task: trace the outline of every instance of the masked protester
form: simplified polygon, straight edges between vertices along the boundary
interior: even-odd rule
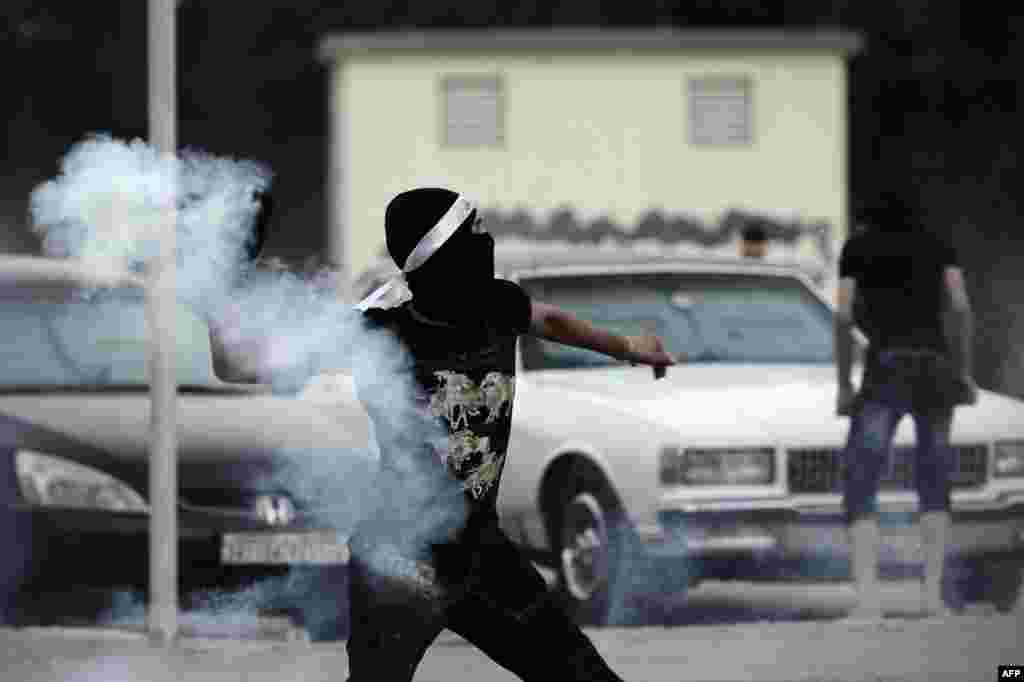
[[[873,621],[883,616],[877,574],[880,541],[876,499],[881,475],[898,422],[907,414],[915,421],[917,482],[924,565],[922,608],[929,616],[945,613],[941,586],[950,521],[950,473],[955,463],[949,443],[954,406],[975,402],[977,391],[971,372],[971,310],[959,262],[952,248],[925,230],[917,215],[901,195],[891,193],[864,207],[859,217],[863,228],[844,244],[840,257],[836,331],[838,383],[837,414],[852,417],[844,456],[846,468],[843,501],[849,529],[853,575],[857,592],[857,604],[850,618]],[[850,378],[853,341],[852,328],[856,323],[870,341],[859,391],[855,392]]]
[[[533,300],[517,285],[494,276],[494,244],[470,199],[443,188],[419,188],[398,194],[385,212],[386,247],[403,274],[380,287],[357,306],[370,328],[391,335],[408,352],[410,385],[396,387],[397,375],[370,369],[355,372],[357,392],[372,419],[382,461],[374,495],[378,506],[360,523],[351,539],[350,608],[351,634],[347,642],[352,682],[398,682],[410,680],[428,647],[444,627],[455,631],[524,680],[620,680],[550,594],[542,577],[499,528],[496,506],[500,479],[508,447],[515,394],[515,351],[517,335],[530,334],[561,343],[584,347],[636,364],[647,364],[661,370],[674,363],[656,336],[623,337],[597,328],[553,306]]]

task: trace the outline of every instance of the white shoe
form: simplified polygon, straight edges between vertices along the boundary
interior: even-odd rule
[[[921,515],[920,522],[920,529],[925,557],[924,574],[921,586],[921,604],[923,616],[927,618],[942,618],[951,616],[955,613],[947,607],[942,597],[942,579],[945,566],[945,556],[950,529],[950,514],[946,512],[928,512]]]
[[[852,568],[857,600],[856,606],[842,620],[847,623],[868,624],[881,623],[884,618],[882,608],[881,591],[877,576],[877,568],[880,540],[880,533],[877,520],[873,516],[856,520],[849,528]]]

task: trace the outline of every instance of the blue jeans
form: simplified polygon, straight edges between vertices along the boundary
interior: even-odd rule
[[[843,488],[843,506],[849,523],[877,511],[877,494],[884,464],[890,455],[893,437],[899,421],[906,415],[912,416],[915,426],[916,484],[920,512],[947,511],[950,507],[950,475],[955,464],[953,452],[949,442],[954,406],[926,399],[938,392],[928,371],[930,361],[925,357],[882,352],[876,366],[869,369],[858,410],[852,418],[846,447],[843,454],[846,469]]]

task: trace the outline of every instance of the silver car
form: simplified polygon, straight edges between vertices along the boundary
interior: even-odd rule
[[[144,299],[132,286],[97,287],[96,274],[69,261],[0,256],[0,535],[5,539],[0,568],[0,603],[56,586],[144,586],[147,574],[150,400],[147,376],[148,332]],[[281,574],[295,566],[344,566],[348,549],[336,530],[347,527],[360,512],[350,492],[364,490],[375,465],[368,451],[369,423],[357,403],[324,398],[324,387],[314,381],[303,396],[278,395],[268,386],[224,382],[215,374],[209,327],[184,304],[177,311],[178,459],[181,575],[187,586],[227,587],[260,573]]]

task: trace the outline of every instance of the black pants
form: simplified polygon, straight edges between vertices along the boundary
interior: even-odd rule
[[[379,534],[360,529],[351,540],[352,554],[350,588],[351,634],[347,643],[351,682],[406,682],[412,680],[417,666],[435,638],[447,627],[468,640],[500,665],[526,681],[622,681],[611,671],[589,639],[551,597],[543,578],[500,529],[495,518],[471,524],[456,543],[433,545],[414,558]]]

